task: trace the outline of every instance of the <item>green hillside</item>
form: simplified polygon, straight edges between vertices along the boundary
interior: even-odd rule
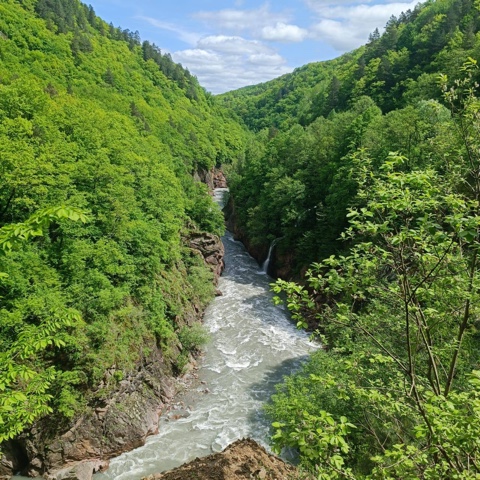
[[[235,110],[256,136],[248,143],[245,159],[237,160],[229,173],[236,232],[259,252],[276,239],[272,274],[299,279],[299,283],[278,279],[273,290],[286,296],[288,307],[299,327],[309,329],[324,345],[298,373],[284,379],[267,410],[273,422],[274,448],[294,447],[299,453],[301,466],[317,479],[474,479],[480,476],[480,450],[478,440],[480,404],[479,342],[480,270],[480,100],[478,95],[480,76],[480,3],[468,0],[431,0],[388,22],[384,35],[374,31],[367,45],[336,60],[308,65],[276,80],[222,95],[222,102]]]
[[[272,126],[283,129],[290,127],[297,123],[307,126],[320,116],[326,117],[332,111],[344,111],[352,107],[357,99],[368,95],[384,113],[407,106],[423,99],[440,99],[441,95],[437,85],[438,73],[455,74],[468,56],[477,58],[479,53],[478,33],[480,22],[478,7],[473,0],[431,0],[420,4],[413,11],[409,10],[398,17],[391,17],[382,36],[375,30],[365,46],[333,60],[309,64],[297,69],[292,73],[263,84],[246,87],[220,96],[224,104],[234,109],[242,118],[247,126],[255,131]]]
[[[191,231],[223,232],[223,217],[208,195],[206,186],[193,181],[193,174],[235,159],[243,149],[245,133],[186,70],[134,33],[108,25],[77,0],[8,0],[0,3],[0,298],[0,442],[15,436],[39,416],[54,412],[58,421],[76,416],[90,404],[107,397],[126,373],[140,364],[158,347],[173,373],[182,371],[190,352],[179,342],[193,315],[209,301],[214,291],[212,272],[187,245]],[[194,341],[189,340],[190,349],[197,348]]]

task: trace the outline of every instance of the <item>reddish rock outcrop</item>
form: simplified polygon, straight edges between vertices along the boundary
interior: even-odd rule
[[[224,174],[221,170],[215,169],[213,173],[213,182],[214,188],[226,188],[228,187],[226,178]]]
[[[213,168],[210,170],[200,170],[194,173],[194,180],[204,183],[208,186],[209,190],[212,191],[216,188],[227,188],[227,181],[224,174],[220,169]]]

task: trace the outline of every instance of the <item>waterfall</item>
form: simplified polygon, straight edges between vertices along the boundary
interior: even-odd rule
[[[281,238],[277,238],[273,240],[269,248],[268,254],[267,257],[262,266],[262,271],[266,274],[268,274],[268,270],[271,260],[272,253],[274,248],[280,239]]]

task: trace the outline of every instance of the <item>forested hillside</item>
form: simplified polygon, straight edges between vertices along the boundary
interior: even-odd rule
[[[332,110],[338,112],[350,109],[358,98],[366,95],[372,99],[384,114],[424,99],[441,99],[437,78],[439,70],[446,75],[456,73],[468,56],[476,56],[479,52],[477,34],[480,22],[478,8],[473,0],[439,1],[431,0],[419,4],[413,11],[409,10],[396,17],[392,16],[381,36],[377,30],[370,35],[369,41],[365,46],[333,60],[305,65],[292,73],[263,84],[245,87],[220,96],[225,104],[235,109],[250,129],[257,130],[273,127],[285,129],[298,123],[304,126],[311,124],[319,116],[327,117]]]
[[[238,207],[237,227],[246,232],[251,243],[264,246],[279,237],[277,272],[297,272],[307,265],[344,248],[337,240],[346,225],[346,207],[352,205],[356,187],[348,173],[353,165],[351,156],[361,148],[366,148],[377,165],[391,151],[398,151],[408,157],[410,162],[434,164],[455,147],[457,136],[447,141],[453,127],[449,110],[442,98],[439,75],[444,74],[453,79],[457,77],[463,64],[469,57],[480,58],[480,40],[477,34],[480,27],[479,5],[472,1],[441,0],[428,2],[389,21],[383,36],[374,32],[366,46],[331,61],[306,65],[291,74],[258,86],[248,87],[219,96],[223,102],[237,112],[249,128],[257,132],[256,140],[250,143],[246,161],[238,164],[230,180],[230,185]]]
[[[189,243],[192,232],[222,233],[223,217],[208,195],[206,185],[193,181],[194,172],[206,171],[238,156],[242,150],[245,133],[200,85],[195,78],[153,44],[140,41],[138,34],[108,25],[77,0],[5,0],[0,5],[0,442],[15,437],[39,417],[51,414],[59,427],[108,399],[124,377],[145,363],[158,350],[169,373],[180,373],[204,335],[190,326],[214,293],[213,274]]]
[[[257,136],[248,144],[245,159],[236,162],[230,173],[234,220],[238,234],[254,245],[266,247],[276,239],[274,272],[288,278],[295,274],[301,283],[278,280],[273,289],[287,295],[287,304],[299,327],[311,329],[324,345],[300,372],[284,380],[268,409],[275,430],[273,440],[276,448],[293,447],[299,451],[302,466],[320,479],[414,479],[479,478],[480,454],[478,439],[480,404],[479,342],[480,232],[480,101],[479,97],[480,3],[468,0],[431,0],[388,22],[384,35],[374,31],[367,45],[334,61],[308,65],[274,81],[222,95],[223,103],[234,108]]]

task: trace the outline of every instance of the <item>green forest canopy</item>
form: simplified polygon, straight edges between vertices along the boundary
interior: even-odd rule
[[[88,403],[106,397],[121,377],[159,346],[174,372],[182,370],[189,352],[178,339],[188,311],[206,304],[213,294],[212,273],[188,247],[188,233],[198,229],[221,234],[224,220],[208,194],[206,186],[193,181],[193,173],[232,160],[242,152],[245,132],[198,83],[192,75],[154,45],[140,41],[138,34],[107,25],[88,7],[75,0],[7,1],[0,3],[0,227],[1,256],[0,279],[0,441],[14,437],[41,415],[54,413],[60,420],[80,414]],[[105,378],[106,370],[115,367],[117,375]],[[102,379],[105,385],[101,391],[97,388]]]

